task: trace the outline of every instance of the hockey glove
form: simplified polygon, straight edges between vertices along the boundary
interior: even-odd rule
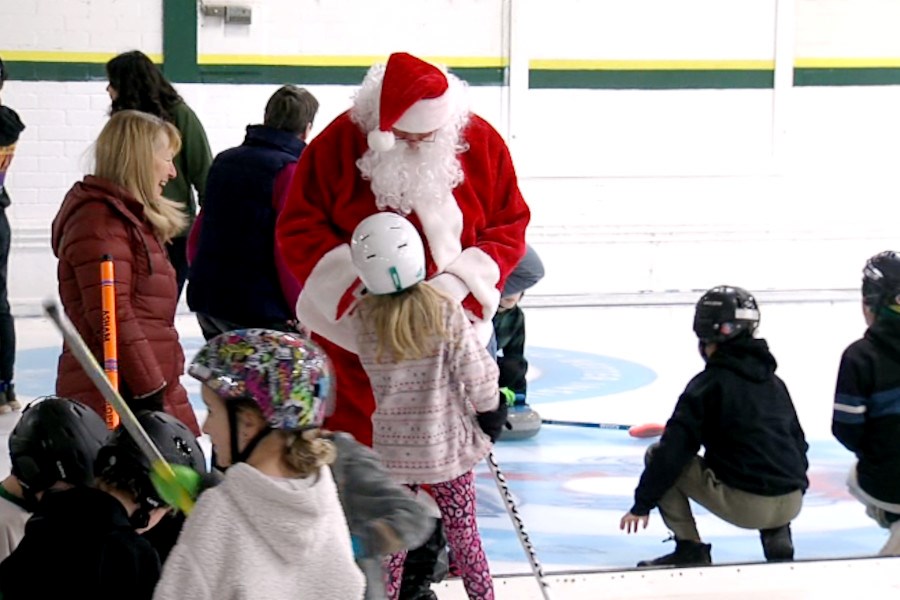
[[[499,407],[495,410],[476,414],[478,423],[484,433],[488,435],[492,443],[498,439],[504,427],[511,428],[507,421],[508,411],[507,396],[501,391],[499,398]]]

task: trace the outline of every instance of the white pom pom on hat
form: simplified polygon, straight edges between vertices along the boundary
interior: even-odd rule
[[[382,131],[377,129],[369,132],[367,138],[368,146],[372,149],[378,152],[386,152],[394,147],[396,140],[392,131]]]
[[[438,68],[407,53],[394,53],[389,58],[385,70],[380,96],[378,129],[369,132],[367,138],[370,149],[381,152],[389,150],[395,145],[394,128],[411,133],[429,133],[443,127],[451,118],[453,109],[448,92],[448,82],[445,74]]]

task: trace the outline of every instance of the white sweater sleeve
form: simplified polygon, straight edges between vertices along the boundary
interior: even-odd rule
[[[155,589],[153,600],[212,600],[212,592],[206,580],[209,564],[205,573],[203,566],[198,558],[202,555],[180,540],[166,561],[161,578]]]

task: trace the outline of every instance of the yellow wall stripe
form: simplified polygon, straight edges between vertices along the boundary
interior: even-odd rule
[[[892,58],[888,57],[882,58],[799,58],[795,59],[795,67],[802,68],[900,68],[900,57]]]
[[[606,60],[584,59],[534,59],[528,62],[531,70],[630,70],[634,71],[651,70],[774,70],[774,60]],[[374,63],[386,61],[388,55],[260,55],[238,54],[202,54],[197,58],[200,65],[252,65],[330,67],[367,67]],[[17,62],[105,63],[118,53],[111,52],[30,51],[14,50],[0,50],[0,55],[6,60]],[[794,67],[802,68],[900,68],[900,57],[826,57],[804,58],[795,58]],[[432,62],[459,68],[507,68],[510,61],[504,57],[489,57],[431,56],[425,58]],[[160,64],[164,61],[161,52],[148,55],[155,62]]]
[[[0,55],[5,60],[23,62],[57,62],[80,63],[105,63],[119,53],[113,52],[75,52],[53,51],[32,51],[0,50]],[[150,59],[159,64],[163,63],[163,54],[148,54]]]
[[[587,70],[688,70],[692,71],[701,70],[769,70],[774,69],[774,60],[617,60],[563,59],[535,59],[528,62],[531,70],[572,70],[576,71]]]
[[[286,66],[335,67],[368,67],[375,63],[387,61],[388,55],[352,56],[284,55],[204,54],[199,54],[198,63],[202,65],[253,65]],[[491,68],[503,68],[508,66],[508,59],[501,57],[451,57],[429,56],[423,59],[452,67]]]

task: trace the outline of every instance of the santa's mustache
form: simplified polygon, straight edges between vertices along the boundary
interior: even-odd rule
[[[393,149],[385,152],[367,151],[357,163],[363,178],[369,180],[379,209],[383,210],[388,208],[407,214],[424,202],[437,202],[448,196],[450,192],[462,182],[463,175],[458,156],[458,145],[454,135],[449,132],[438,132],[433,141],[409,144],[399,139]]]

